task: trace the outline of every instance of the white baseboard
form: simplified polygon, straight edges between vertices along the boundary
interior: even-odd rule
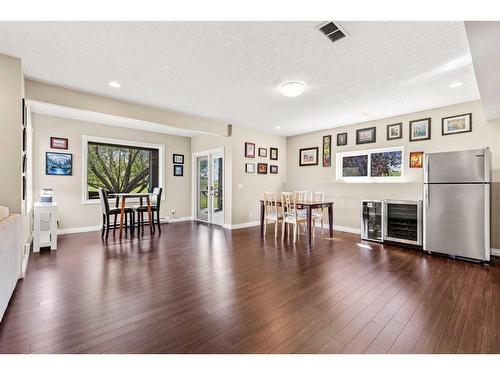
[[[259,226],[260,225],[260,221],[252,221],[254,222],[249,222],[237,224],[224,224],[223,226],[224,228],[232,230],[246,228],[250,227]]]
[[[491,249],[491,255],[500,257],[500,249],[492,248]]]
[[[349,233],[360,234],[360,230],[361,229],[357,228],[342,226],[334,225],[334,230],[337,231],[347,232]],[[318,220],[315,224],[316,227],[321,227],[321,224]],[[329,227],[328,223],[325,223],[324,226],[325,229],[329,229]]]
[[[79,227],[69,228],[59,228],[58,231],[58,235],[69,234],[80,233],[98,231],[102,228],[101,227],[100,224],[96,226]]]
[[[193,219],[191,216],[189,217],[177,217],[171,218],[173,217],[164,218],[160,218],[160,222],[163,223],[179,222],[186,221],[192,221]]]

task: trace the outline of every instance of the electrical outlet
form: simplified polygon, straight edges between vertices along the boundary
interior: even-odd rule
[[[173,208],[171,211],[171,217],[175,217],[176,212]]]

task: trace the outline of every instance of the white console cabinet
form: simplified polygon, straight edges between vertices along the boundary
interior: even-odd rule
[[[39,252],[41,247],[50,247],[51,250],[57,250],[57,210],[58,206],[56,203],[48,204],[44,204],[37,201],[34,206],[34,220],[33,227],[34,231],[33,236],[33,252]]]

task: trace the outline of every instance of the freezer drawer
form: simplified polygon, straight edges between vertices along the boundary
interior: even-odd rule
[[[424,160],[424,183],[463,183],[490,182],[490,152],[488,148],[484,149],[478,149],[463,151],[452,152],[430,153],[425,155]]]
[[[424,216],[423,246],[424,250],[480,260],[489,260],[489,202],[489,184],[424,184],[424,202],[423,206]]]

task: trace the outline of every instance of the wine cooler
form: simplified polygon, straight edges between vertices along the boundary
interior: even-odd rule
[[[384,228],[383,224],[384,216],[384,206],[383,201],[371,200],[362,200],[361,203],[361,238],[367,240],[382,242],[383,240]]]
[[[403,243],[420,246],[422,245],[422,205],[421,201],[393,200],[384,200],[384,241],[387,241]]]

